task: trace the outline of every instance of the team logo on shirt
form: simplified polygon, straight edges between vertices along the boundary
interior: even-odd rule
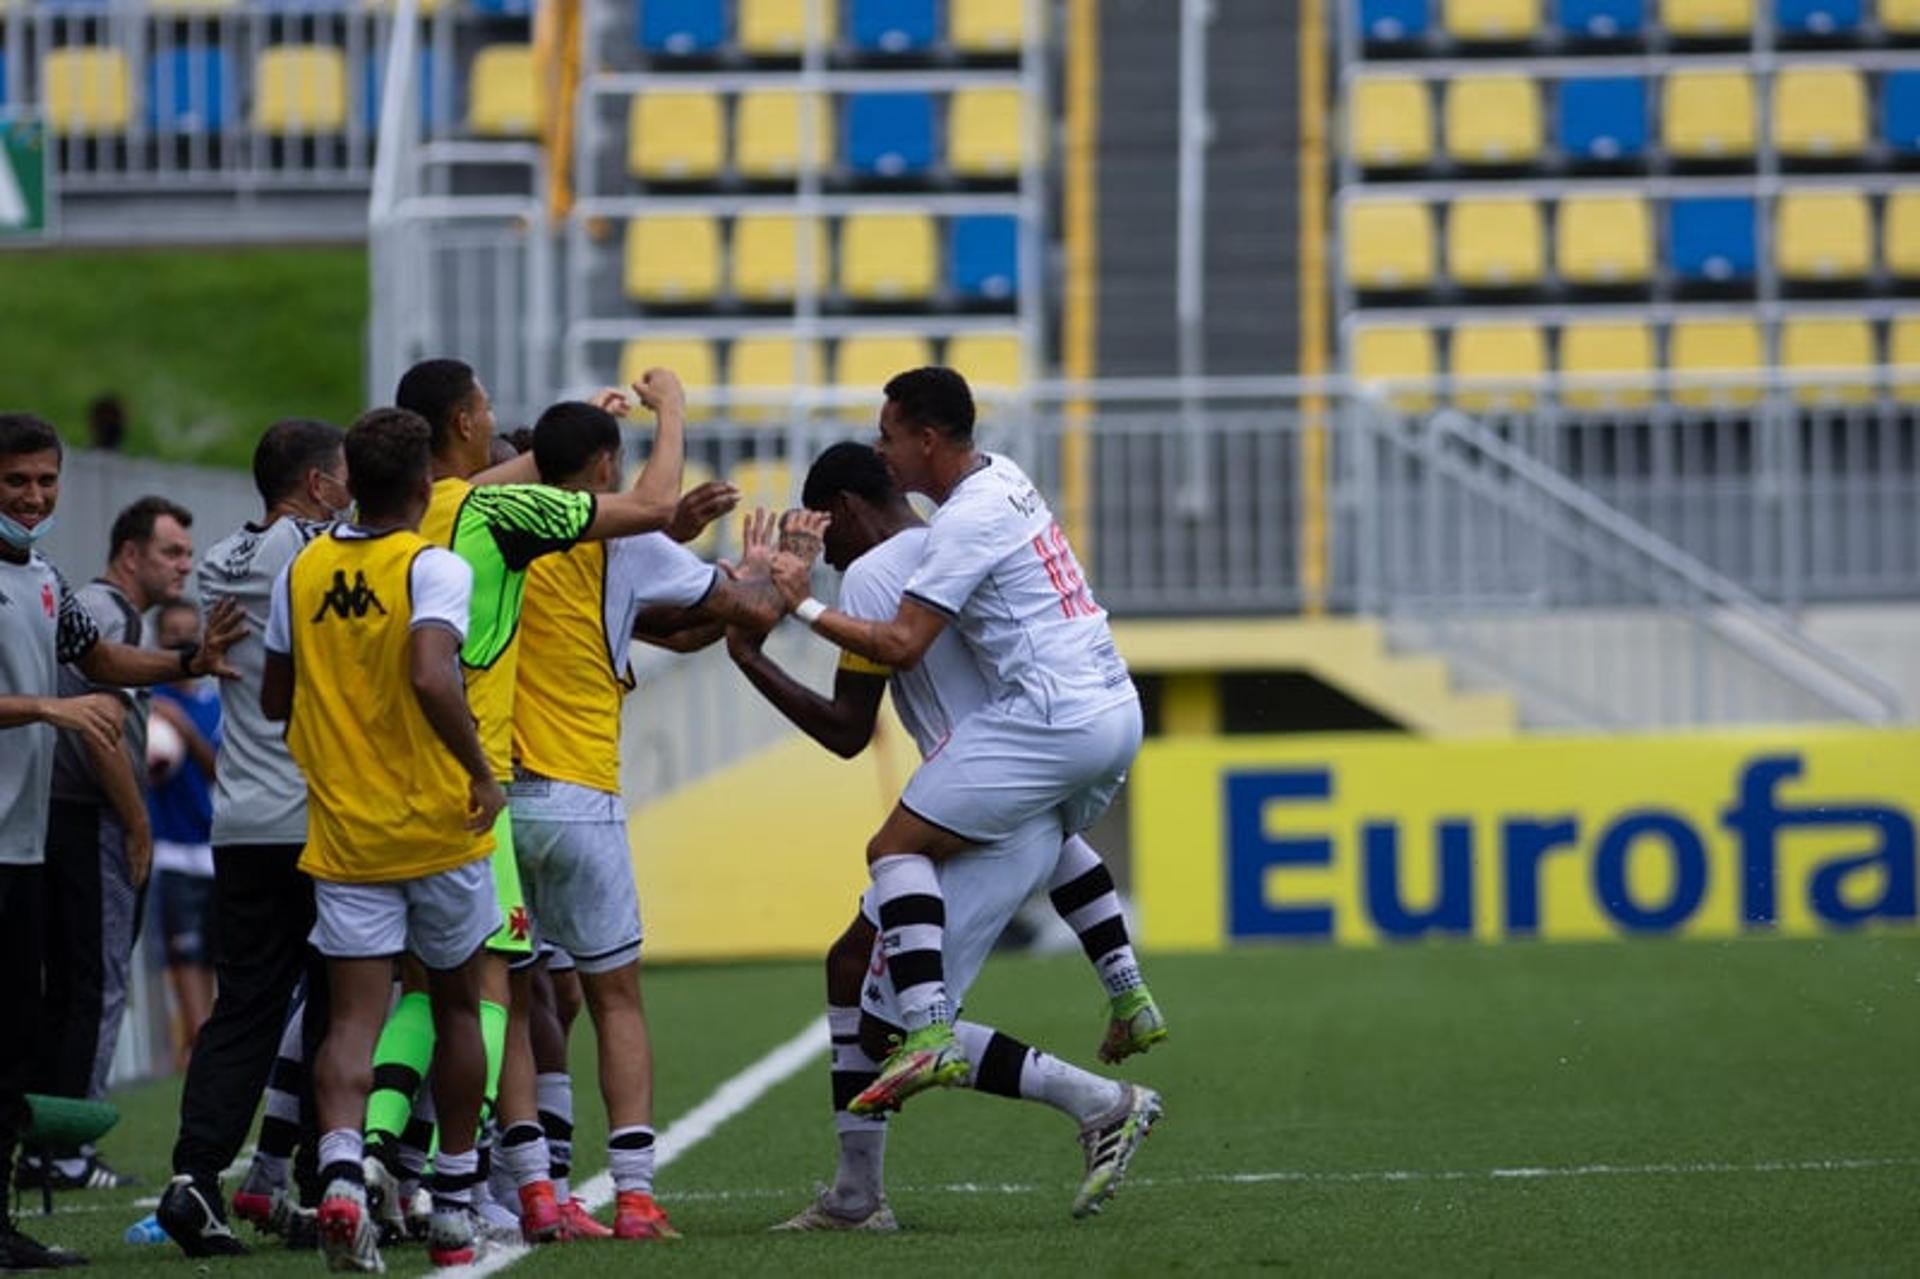
[[[366,618],[371,610],[386,616],[387,611],[366,581],[363,572],[356,570],[351,587],[347,582],[344,570],[336,570],[333,576],[333,584],[322,597],[320,606],[311,620],[316,624],[331,613],[345,620],[358,620]]]
[[[45,616],[50,619],[56,618],[58,610],[58,604],[56,596],[51,584],[43,583],[41,595],[41,600]]]

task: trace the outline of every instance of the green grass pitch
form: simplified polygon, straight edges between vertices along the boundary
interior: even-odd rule
[[[570,1244],[527,1257],[504,1274],[589,1277],[640,1264],[651,1274],[1043,1273],[1700,1274],[1913,1273],[1920,1239],[1920,938],[1852,937],[1821,940],[1266,950],[1148,960],[1149,976],[1174,1028],[1170,1042],[1124,1070],[1164,1092],[1168,1112],[1104,1217],[1077,1223],[1066,1214],[1080,1159],[1070,1123],[1038,1107],[954,1092],[915,1101],[895,1126],[888,1160],[893,1202],[908,1231],[897,1237],[767,1237],[765,1226],[801,1205],[833,1160],[823,1064],[808,1068],[719,1129],[661,1175],[660,1194],[688,1238],[677,1245]],[[817,1014],[817,965],[662,968],[647,987],[660,1058],[660,1119],[668,1123]],[[169,1081],[129,1092],[108,1155],[148,1179],[141,1193],[65,1196],[52,1223],[28,1215],[28,1228],[88,1252],[96,1276],[196,1273],[171,1247],[129,1247],[119,1237],[165,1170],[177,1087]],[[1065,957],[996,959],[971,997],[971,1015],[1090,1063],[1103,1005],[1082,961]],[[576,1030],[580,1176],[602,1163],[589,1031]],[[236,1279],[322,1272],[318,1256],[268,1250],[209,1269]],[[393,1274],[425,1272],[419,1251],[390,1251]]]

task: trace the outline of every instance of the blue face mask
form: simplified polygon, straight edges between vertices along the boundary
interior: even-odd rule
[[[23,525],[5,514],[0,514],[0,539],[17,549],[30,550],[51,531],[55,522],[54,517],[50,516],[31,528]]]

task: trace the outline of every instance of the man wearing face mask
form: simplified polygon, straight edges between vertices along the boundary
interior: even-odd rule
[[[0,748],[11,765],[0,772],[0,970],[7,974],[0,990],[0,1155],[0,1185],[12,1174],[13,1154],[27,1119],[24,1102],[42,1029],[42,929],[45,908],[44,869],[56,729],[76,732],[99,756],[120,751],[125,707],[117,696],[91,692],[72,697],[58,697],[60,661],[72,663],[93,681],[120,686],[146,686],[192,675],[233,673],[222,657],[241,629],[231,609],[214,611],[199,651],[189,654],[143,651],[102,637],[98,627],[49,562],[33,550],[50,528],[58,497],[62,446],[51,426],[29,415],[0,413]],[[8,1196],[0,1195],[0,1271],[79,1264],[74,1254],[41,1245],[16,1231],[6,1211]]]
[[[310,982],[302,1035],[309,1056],[326,1032],[323,965],[306,942],[315,917],[312,881],[296,867],[306,838],[305,780],[286,748],[282,727],[264,719],[259,697],[265,659],[264,635],[272,585],[287,563],[349,506],[342,430],[323,422],[290,418],[270,426],[256,447],[252,468],[265,513],[214,544],[202,561],[197,578],[202,602],[231,601],[244,611],[252,631],[231,655],[241,675],[222,687],[223,734],[213,796],[214,915],[216,999],[189,1063],[172,1163],[174,1174],[156,1213],[163,1230],[192,1257],[245,1252],[229,1226],[217,1178],[242,1147],[273,1063],[294,990],[304,974]],[[287,1171],[284,1157],[257,1159],[234,1203],[236,1213],[262,1227],[285,1224]]]

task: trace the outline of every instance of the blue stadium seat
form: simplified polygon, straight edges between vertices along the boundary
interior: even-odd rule
[[[959,298],[981,300],[1004,300],[1012,297],[1018,288],[1018,218],[1008,215],[967,215],[953,218],[949,225],[949,281],[952,292]]]
[[[380,105],[384,84],[384,48],[377,48],[367,57],[362,78],[360,104],[364,113],[362,119],[370,130],[378,128]],[[422,48],[419,54],[419,70],[416,79],[419,91],[417,107],[420,122],[425,127],[432,128],[438,124],[434,109],[435,83],[435,69],[432,49]]]
[[[149,130],[189,133],[217,133],[226,127],[223,81],[225,77],[224,58],[221,49],[205,47],[176,47],[167,55],[154,54],[147,59],[144,101],[146,125]]]
[[[1862,0],[1777,0],[1776,27],[1784,35],[1826,35],[1852,31],[1860,27],[1864,18]]]
[[[533,0],[472,0],[473,11],[479,15],[489,17],[530,17],[533,12]]]
[[[1428,0],[1359,0],[1359,29],[1366,40],[1389,43],[1418,38],[1426,35],[1430,22]]]
[[[1758,262],[1755,238],[1756,207],[1753,199],[1742,197],[1704,197],[1673,200],[1669,210],[1669,243],[1671,271],[1682,281],[1722,282],[1753,277]]]
[[[1882,92],[1883,135],[1890,149],[1905,154],[1920,154],[1920,71],[1906,70],[1887,73],[1883,81]]]
[[[647,52],[672,55],[688,55],[712,51],[720,47],[727,38],[726,8],[723,0],[637,0],[637,36],[640,47]]]
[[[937,41],[937,15],[934,0],[850,0],[848,7],[848,33],[854,47],[862,52],[905,53],[931,48]]]
[[[1557,128],[1559,148],[1569,157],[1592,160],[1614,160],[1642,155],[1648,147],[1649,126],[1647,85],[1638,77],[1569,78],[1561,83]]]
[[[925,173],[932,167],[934,148],[934,107],[932,95],[924,93],[865,93],[849,95],[842,103],[842,141],[847,164],[855,174],[892,178]]]
[[[1556,24],[1570,36],[1604,40],[1633,36],[1640,33],[1645,23],[1646,0],[1556,0]]]

